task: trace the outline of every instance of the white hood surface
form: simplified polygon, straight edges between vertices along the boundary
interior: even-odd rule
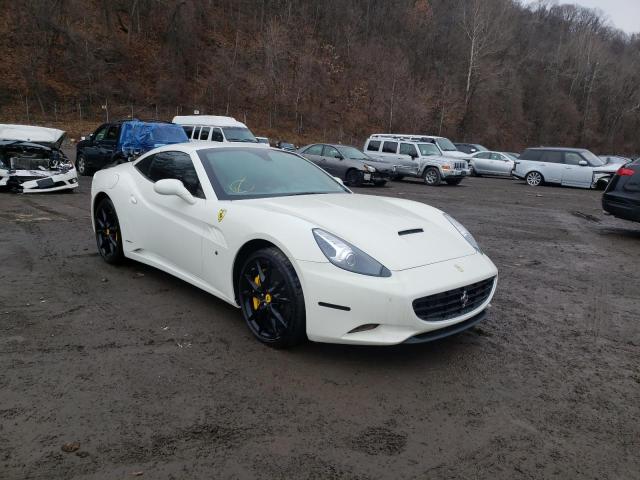
[[[0,140],[13,140],[39,143],[44,142],[53,144],[59,141],[60,139],[65,133],[64,131],[52,128],[25,125],[5,124],[0,124]]]
[[[449,260],[475,254],[475,250],[450,223],[441,211],[423,204],[395,198],[355,194],[326,194],[283,197],[253,201],[247,201],[247,206],[272,212],[290,215],[305,220],[314,227],[320,228],[347,241],[374,258],[391,270],[397,271]],[[422,232],[400,235],[399,232],[422,229]],[[313,238],[310,230],[308,235]]]

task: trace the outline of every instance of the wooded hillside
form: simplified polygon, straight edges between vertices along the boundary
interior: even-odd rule
[[[368,134],[382,131],[441,134],[454,140],[478,142],[492,148],[515,150],[534,145],[584,146],[603,153],[640,153],[640,35],[631,37],[611,27],[593,11],[572,6],[537,5],[527,8],[511,0],[28,0],[15,2],[1,1],[0,121],[66,125],[68,130],[90,127],[107,118],[137,117],[170,119],[177,113],[229,114],[247,122],[255,132],[297,141],[324,140],[361,144]]]

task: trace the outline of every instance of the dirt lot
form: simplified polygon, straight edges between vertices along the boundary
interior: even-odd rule
[[[364,193],[398,196],[429,203],[445,210],[466,224],[500,269],[500,283],[488,320],[470,331],[438,343],[387,348],[336,346],[310,343],[290,351],[274,351],[255,342],[234,308],[168,275],[139,264],[111,267],[98,258],[89,224],[89,179],[83,177],[77,193],[40,196],[0,194],[0,479],[119,479],[271,478],[570,479],[637,479],[640,471],[640,226],[602,216],[599,192],[549,187],[533,188],[505,179],[471,178],[458,187],[431,188],[405,181],[383,189],[363,188]],[[80,449],[67,454],[60,447],[78,441]]]

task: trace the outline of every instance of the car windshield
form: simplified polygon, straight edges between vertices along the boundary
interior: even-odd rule
[[[601,159],[591,152],[587,150],[582,150],[584,151],[581,151],[582,156],[588,161],[590,165],[595,166],[601,166],[605,165],[605,162]]]
[[[230,200],[314,194],[348,193],[347,189],[318,167],[296,154],[275,150],[251,148],[211,148],[197,151],[219,200]]]
[[[427,156],[440,155],[441,153],[437,146],[434,144],[428,143],[424,143],[422,144],[418,144],[418,147],[420,151],[421,156]]]
[[[356,148],[348,146],[344,147],[344,146],[338,148],[341,154],[346,158],[358,160],[368,160],[369,158],[368,156]]]
[[[473,147],[477,149],[477,151],[488,151],[488,149],[487,148],[483,146],[478,144],[474,144]]]
[[[453,143],[449,140],[446,138],[437,138],[436,142],[442,151],[457,151],[457,149]]]
[[[241,142],[258,143],[258,141],[248,128],[240,127],[222,127],[225,137],[229,142]]]

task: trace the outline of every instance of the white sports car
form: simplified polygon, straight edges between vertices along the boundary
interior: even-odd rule
[[[116,263],[126,257],[151,265],[182,279],[240,308],[250,330],[260,341],[275,347],[292,346],[305,338],[321,342],[379,345],[429,341],[460,332],[482,320],[496,289],[497,269],[465,228],[447,214],[424,204],[400,199],[355,194],[317,166],[294,153],[254,146],[201,143],[172,145],[152,150],[135,161],[97,172],[92,182],[92,218],[99,251],[106,262]]]

